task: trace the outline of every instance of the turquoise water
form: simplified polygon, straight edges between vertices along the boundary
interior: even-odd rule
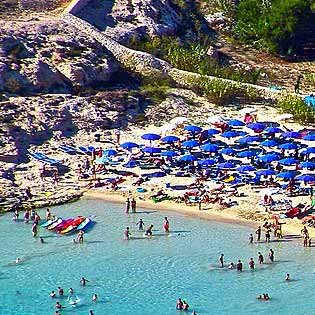
[[[248,244],[248,234],[252,232],[251,228],[201,220],[180,215],[168,214],[172,231],[181,231],[179,236],[173,232],[170,237],[163,235],[162,226],[165,214],[146,210],[142,214],[125,215],[121,205],[108,203],[97,200],[84,200],[71,204],[52,208],[53,213],[65,217],[79,215],[96,215],[97,224],[85,237],[86,242],[82,245],[72,243],[72,236],[60,236],[42,229],[39,233],[45,237],[45,244],[41,244],[31,236],[31,224],[15,223],[11,220],[12,214],[7,214],[0,217],[0,264],[0,314],[21,315],[45,315],[54,314],[55,300],[68,307],[60,313],[78,315],[88,314],[92,308],[95,315],[109,314],[162,315],[181,314],[174,308],[178,297],[185,298],[198,314],[227,314],[232,315],[267,314],[310,314],[313,309],[314,281],[314,248],[302,248],[301,242],[289,241],[280,243],[262,244]],[[253,272],[248,270],[247,261],[252,256],[257,262],[257,252],[261,251],[265,256],[271,246],[275,250],[276,263],[259,267]],[[67,291],[69,287],[74,288],[76,295],[81,298],[81,303],[74,308],[67,304],[66,298],[53,300],[48,295],[53,290],[57,291],[59,285]],[[225,253],[226,261],[235,261],[240,258],[244,262],[245,270],[242,274],[232,270],[217,268],[220,253]],[[136,231],[135,224],[141,216],[146,224],[154,224],[157,236],[150,239],[142,238],[142,234]],[[134,237],[140,238],[128,241],[123,241],[123,232],[126,226],[130,226]],[[256,295],[267,291],[272,299],[266,302],[255,300]],[[86,287],[81,287],[79,282],[82,275],[90,281]],[[96,303],[91,303],[92,293],[98,293],[100,300]],[[290,273],[293,279],[290,283],[283,280],[286,273]],[[12,263],[18,256],[25,261],[18,265]]]

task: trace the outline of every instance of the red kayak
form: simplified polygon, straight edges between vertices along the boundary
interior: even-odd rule
[[[79,216],[73,219],[65,220],[68,221],[63,224],[59,226],[54,230],[58,233],[59,233],[63,230],[67,229],[69,226],[77,224],[78,225],[85,219],[81,216]],[[80,223],[77,223],[78,222]]]
[[[70,225],[59,232],[59,233],[64,234],[69,233],[75,230],[85,219],[84,217],[77,217],[77,218],[73,220],[73,221]]]
[[[72,218],[68,219],[62,220],[64,221],[60,224],[56,226],[54,230],[57,232],[58,232],[66,228],[72,223],[74,219]]]

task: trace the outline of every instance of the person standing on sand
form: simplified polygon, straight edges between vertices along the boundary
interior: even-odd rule
[[[223,252],[220,256],[219,261],[221,265],[222,269],[224,266],[224,255]]]
[[[129,198],[126,199],[125,208],[125,213],[128,214],[130,209],[130,202]]]
[[[257,238],[257,242],[259,242],[261,238],[261,228],[260,225],[256,231]]]
[[[299,75],[297,79],[297,81],[294,88],[295,93],[298,94],[300,93],[300,85],[302,77],[302,75]]]
[[[265,234],[266,243],[269,243],[270,241],[270,231],[268,228]]]
[[[132,213],[136,213],[136,202],[135,198],[132,198],[131,203],[131,207]]]

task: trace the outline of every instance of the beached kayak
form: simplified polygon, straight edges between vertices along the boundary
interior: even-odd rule
[[[40,225],[43,227],[47,227],[56,222],[57,222],[57,220],[61,219],[59,218],[53,218],[55,219],[51,219]]]
[[[47,227],[49,231],[50,230],[53,230],[64,221],[65,220],[63,220],[60,218],[58,218],[58,220]]]
[[[71,232],[75,230],[76,230],[77,226],[78,226],[86,219],[83,217],[78,217],[76,218],[67,226],[61,230],[59,230],[60,234],[66,234]]]
[[[90,227],[93,223],[92,219],[91,218],[87,218],[75,229],[78,230],[82,230],[84,231]]]

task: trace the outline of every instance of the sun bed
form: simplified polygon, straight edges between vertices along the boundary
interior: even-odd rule
[[[68,154],[73,155],[77,154],[78,153],[75,147],[74,147],[67,145],[61,145],[57,148],[61,151]]]
[[[43,153],[39,152],[34,152],[36,153],[29,153],[29,156],[36,160],[46,164],[53,165],[60,164],[62,163],[58,160],[51,158],[50,158]]]

